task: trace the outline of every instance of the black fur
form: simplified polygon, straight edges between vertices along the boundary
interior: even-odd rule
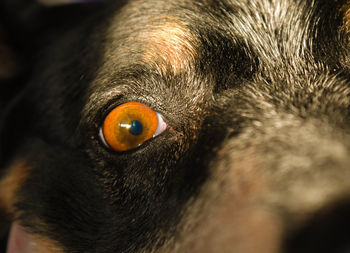
[[[56,241],[67,252],[266,252],[239,248],[246,237],[219,243],[198,234],[197,227],[206,222],[216,224],[210,210],[221,210],[220,202],[231,188],[239,203],[248,199],[256,209],[267,209],[281,225],[281,252],[348,252],[350,240],[342,236],[349,233],[349,226],[340,228],[340,223],[349,224],[349,214],[338,210],[349,210],[347,199],[350,192],[350,139],[349,135],[350,109],[349,41],[344,21],[344,2],[324,0],[286,0],[236,1],[232,0],[176,1],[149,0],[124,3],[108,2],[39,10],[33,15],[47,22],[46,26],[36,24],[25,31],[34,51],[26,51],[31,60],[20,91],[2,112],[1,133],[1,165],[3,175],[15,160],[25,160],[32,169],[28,177],[17,193],[14,217],[33,234],[39,234]],[[142,102],[163,115],[168,127],[167,131],[137,148],[123,153],[116,153],[105,147],[98,136],[106,114],[116,106],[129,101]],[[143,58],[146,42],[138,40],[138,36],[169,22],[174,21],[186,30],[182,39],[188,42],[192,56],[185,67],[176,71],[167,60],[148,61]],[[320,225],[307,217],[308,212],[317,214],[328,208],[335,211],[325,217],[333,226]],[[261,183],[265,186],[251,197],[245,186]],[[222,233],[229,235],[243,229],[238,225],[230,231],[222,225]],[[228,176],[238,167],[237,178]],[[344,218],[339,221],[333,218],[335,212]],[[213,236],[210,225],[204,233]],[[238,203],[231,212],[241,209]],[[252,177],[247,179],[243,170]],[[186,230],[186,225],[194,229]]]

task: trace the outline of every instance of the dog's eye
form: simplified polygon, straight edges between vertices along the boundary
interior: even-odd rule
[[[100,137],[104,144],[116,151],[120,152],[132,149],[140,145],[146,141],[162,133],[166,128],[166,124],[163,120],[161,115],[142,103],[134,102],[128,102],[117,107],[110,112],[105,119],[102,127],[100,131]]]

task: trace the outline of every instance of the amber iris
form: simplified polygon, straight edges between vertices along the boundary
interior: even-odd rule
[[[122,151],[126,151],[136,147],[150,139],[155,135],[158,125],[158,120],[157,113],[144,104],[136,102],[128,102],[117,107],[110,112],[104,120],[103,129],[103,134],[106,142],[113,150],[121,152]]]

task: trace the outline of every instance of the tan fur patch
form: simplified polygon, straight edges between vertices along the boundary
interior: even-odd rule
[[[38,235],[32,235],[27,229],[23,227],[17,222],[12,224],[12,225],[9,237],[8,247],[8,251],[13,252],[26,252],[31,251],[29,252],[44,253],[59,253],[63,252],[62,248],[58,246],[56,242],[46,237]]]
[[[157,63],[161,65],[165,64],[170,65],[174,73],[178,73],[186,67],[193,60],[195,52],[193,45],[190,40],[191,37],[189,32],[181,21],[172,17],[165,17],[160,20],[164,22],[157,21],[142,33],[139,38],[144,44],[143,60],[148,63]]]
[[[22,161],[17,161],[8,169],[8,173],[0,180],[0,208],[4,210],[7,214],[13,214],[13,206],[16,201],[16,193],[19,189],[26,179],[31,168],[26,163]]]
[[[35,236],[37,235],[33,236],[33,248],[36,249],[32,252],[43,253],[62,253],[63,251],[61,247],[54,241],[48,238],[40,236]]]
[[[350,31],[350,1],[346,1],[348,2],[341,8],[341,12],[343,13],[343,28],[345,31],[345,32],[349,33]]]
[[[7,173],[0,181],[0,208],[3,212],[11,217],[17,216],[14,209],[14,205],[17,200],[16,194],[29,175],[31,168],[25,161],[20,160],[15,162],[7,169]],[[30,246],[33,250],[33,252],[42,253],[59,253],[63,252],[62,248],[54,241],[46,237],[41,236],[37,235],[29,235],[31,238],[31,244]],[[35,223],[40,224],[41,228],[47,226],[38,219]]]

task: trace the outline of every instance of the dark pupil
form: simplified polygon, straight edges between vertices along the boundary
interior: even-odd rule
[[[134,135],[138,135],[142,134],[143,129],[142,125],[139,121],[135,120],[136,121],[132,121],[130,124],[131,128],[130,126],[129,132]]]

